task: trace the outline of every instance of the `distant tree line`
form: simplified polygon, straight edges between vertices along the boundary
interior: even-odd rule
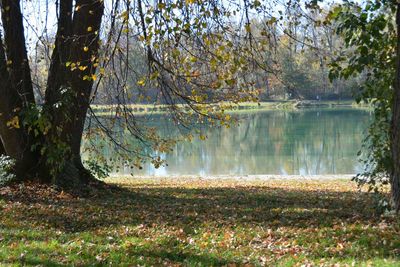
[[[323,23],[335,6],[324,7],[318,10],[301,7],[297,1],[281,6],[285,9],[273,15],[259,16],[252,18],[248,29],[244,27],[239,35],[247,35],[246,31],[250,32],[253,42],[242,44],[240,39],[221,40],[221,47],[225,41],[227,45],[234,45],[251,46],[250,51],[257,51],[247,60],[254,62],[251,70],[241,70],[242,75],[238,77],[248,83],[250,76],[258,96],[257,101],[296,99],[319,100],[330,100],[351,99],[357,96],[361,84],[364,79],[363,75],[347,79],[329,79],[329,65],[343,48],[344,42],[343,38],[335,32],[338,25]],[[151,75],[152,71],[148,67],[149,60],[146,48],[140,38],[124,38],[123,35],[103,43],[108,45],[111,41],[118,49],[113,55],[116,64],[112,64],[101,70],[103,74],[119,73],[125,72],[124,84],[122,88],[119,80],[113,75],[105,75],[97,90],[96,96],[91,103],[102,104],[117,104],[123,102],[148,104],[155,103],[162,104],[166,102],[156,84],[149,82],[144,82],[143,77]],[[38,88],[42,88],[46,82],[47,69],[50,63],[48,55],[49,49],[40,43],[32,57],[32,72]],[[191,52],[170,47],[170,51],[163,50],[173,58],[175,53],[179,53],[179,57],[185,55],[195,61],[202,58],[200,52],[202,48],[198,48],[199,54],[193,55],[196,44],[188,43],[192,48]],[[226,79],[238,90],[241,86],[240,81]],[[211,100],[214,92],[213,88],[205,92]],[[39,99],[43,97],[43,92],[39,89],[35,91]],[[128,95],[131,99],[122,101],[118,96]],[[136,60],[125,60],[126,54]],[[231,29],[238,29],[238,25],[232,25]],[[196,76],[197,72],[191,72],[190,76]],[[179,42],[192,42],[189,40],[179,40]],[[216,77],[209,77],[210,82]],[[105,45],[99,49],[107,49]],[[214,33],[209,33],[210,39]],[[215,31],[215,35],[221,34]],[[215,83],[215,87],[221,86]],[[122,90],[126,92],[117,92]]]

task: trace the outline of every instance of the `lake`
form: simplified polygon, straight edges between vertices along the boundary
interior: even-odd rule
[[[159,155],[167,161],[167,166],[156,168],[149,163],[145,163],[142,170],[123,168],[116,174],[126,174],[160,176],[193,175],[205,176],[222,175],[312,175],[335,174],[354,174],[361,171],[362,167],[357,158],[357,154],[361,147],[361,143],[365,136],[365,130],[371,120],[371,113],[367,110],[349,109],[306,109],[294,111],[286,111],[278,110],[243,113],[238,114],[239,125],[228,128],[212,128],[206,129],[207,139],[203,141],[195,137],[191,142],[180,142],[176,144],[172,153]],[[163,137],[168,137],[177,135],[172,123],[164,115],[153,115],[149,123],[159,128]],[[104,149],[102,151],[112,157],[113,149]]]

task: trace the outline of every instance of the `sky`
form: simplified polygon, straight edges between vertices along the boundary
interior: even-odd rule
[[[25,32],[28,52],[33,54],[38,43],[45,43],[53,37],[56,31],[57,22],[56,1],[58,0],[33,0],[31,1],[21,1],[21,9],[23,10],[24,18]],[[279,8],[279,2],[285,2],[285,0],[271,0],[271,14],[283,9]],[[115,0],[105,0],[105,14],[110,14],[111,7]],[[221,0],[227,3],[237,3],[237,1],[227,0]],[[337,2],[340,0],[333,0],[333,2]],[[361,2],[361,0],[357,0],[357,2]],[[328,1],[324,2],[328,4]]]

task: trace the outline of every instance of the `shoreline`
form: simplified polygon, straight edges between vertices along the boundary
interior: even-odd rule
[[[315,108],[323,108],[327,109],[342,108],[347,108],[365,110],[371,110],[371,105],[359,104],[351,100],[344,100],[340,101],[334,100],[319,101],[311,100],[282,100],[280,101],[263,101],[258,103],[256,102],[245,102],[237,104],[232,104],[231,102],[232,107],[225,110],[225,114],[233,114],[245,112],[254,112],[261,111],[282,110],[287,111],[300,110],[305,110]],[[158,115],[168,113],[168,105],[160,104],[128,104],[127,107],[133,115]],[[114,115],[115,111],[115,105],[90,105],[97,116],[107,116]],[[184,110],[187,107],[183,105],[177,105]]]
[[[112,174],[105,180],[122,180],[126,179],[141,180],[150,180],[154,181],[169,180],[189,180],[199,181],[203,180],[208,181],[228,180],[237,181],[258,181],[281,180],[297,180],[301,181],[312,180],[351,180],[357,174],[335,174],[313,175],[208,175],[204,176],[200,175],[165,175],[161,176],[151,175],[126,175]]]

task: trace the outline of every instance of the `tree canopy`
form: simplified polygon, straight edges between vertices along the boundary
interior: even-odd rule
[[[378,190],[382,185],[391,184],[393,204],[396,210],[400,209],[399,147],[399,96],[400,92],[399,79],[399,43],[400,39],[399,28],[400,23],[399,4],[394,1],[367,1],[361,4],[349,1],[333,9],[328,18],[338,23],[337,32],[344,37],[346,50],[331,64],[331,77],[341,77],[345,78],[363,74],[366,78],[356,97],[357,101],[371,103],[374,108],[374,120],[369,129],[362,152],[365,156],[365,172],[357,176],[356,180],[362,184],[367,183],[373,188]]]
[[[214,105],[223,101],[229,104],[257,98],[252,77],[246,78],[255,63],[253,46],[255,42],[250,29],[250,13],[261,8],[261,3],[245,1],[236,4],[219,1],[180,1],[172,2],[132,1],[69,0],[52,3],[48,2],[40,3],[38,12],[56,11],[56,29],[52,38],[47,31],[48,14],[41,33],[39,25],[33,25],[27,18],[30,11],[36,12],[35,5],[18,1],[1,1],[2,36],[0,45],[1,89],[3,96],[0,107],[2,112],[0,134],[4,153],[16,160],[16,175],[21,179],[37,178],[47,181],[65,180],[66,176],[77,178],[67,183],[80,183],[82,177],[88,177],[80,156],[81,140],[86,125],[90,125],[86,134],[101,135],[118,145],[125,154],[137,157],[129,160],[136,166],[140,166],[140,161],[151,155],[143,153],[141,143],[160,151],[168,151],[170,140],[160,140],[155,130],[138,124],[137,120],[127,105],[143,98],[145,94],[132,94],[128,82],[134,80],[139,90],[157,90],[158,99],[165,104],[179,127],[187,128],[195,122],[230,120],[224,113],[225,105]],[[99,118],[90,106],[100,89],[116,102],[112,109],[115,117]],[[31,69],[32,58],[37,61],[42,59],[49,64],[43,66],[47,78],[36,81]],[[32,56],[28,45],[31,40],[26,38],[27,33],[34,33],[43,53],[40,58]],[[127,130],[140,141],[134,144],[124,143],[115,136]],[[135,65],[142,64],[141,73],[134,79]],[[162,159],[152,157],[153,164],[160,165]],[[86,119],[88,111],[92,116]]]

